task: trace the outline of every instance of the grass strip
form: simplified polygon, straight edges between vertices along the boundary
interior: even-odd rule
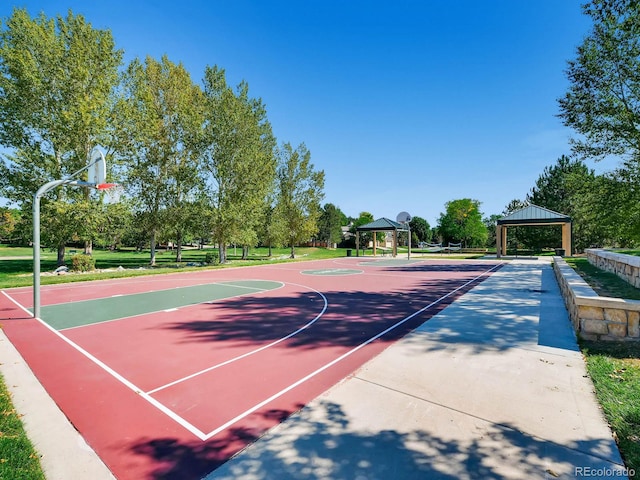
[[[634,475],[630,475],[630,480],[640,480],[640,344],[629,342],[593,342],[581,341],[581,347],[586,359],[588,372],[593,382],[598,400],[610,425],[622,456],[629,471],[634,471]]]
[[[635,474],[630,476],[630,480],[640,480],[640,342],[600,342],[580,341],[581,350],[585,356],[588,372],[593,382],[598,400],[610,425],[622,456],[629,471]],[[566,258],[567,263],[601,296],[640,300],[640,291],[616,275],[593,266],[586,258]]]
[[[12,403],[11,397],[3,378],[0,374],[0,479],[25,480],[46,480],[40,464],[39,457],[24,430],[20,416],[16,411]]]
[[[640,300],[640,290],[635,287],[613,273],[600,269],[593,265],[585,257],[564,258],[565,260],[593,289],[599,296],[637,300]]]

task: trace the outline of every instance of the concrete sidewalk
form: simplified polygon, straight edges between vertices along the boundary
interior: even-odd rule
[[[549,260],[515,260],[396,344],[205,478],[209,479],[457,479],[527,479],[626,478],[621,457],[593,393]]]

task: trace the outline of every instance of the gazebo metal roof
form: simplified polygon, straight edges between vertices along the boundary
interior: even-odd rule
[[[532,225],[567,223],[571,223],[571,218],[567,215],[562,214],[545,208],[534,205],[530,205],[497,220],[497,225]]]
[[[358,231],[394,231],[392,230],[401,231],[409,231],[407,226],[384,217],[367,224],[359,226],[355,229]]]

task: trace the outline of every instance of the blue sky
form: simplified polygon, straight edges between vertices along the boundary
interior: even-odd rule
[[[501,213],[512,199],[524,199],[545,167],[554,164],[560,155],[570,153],[568,139],[573,133],[558,120],[558,99],[568,88],[564,70],[590,28],[590,19],[581,13],[582,0],[424,0],[420,1],[254,0],[153,0],[116,0],[93,2],[82,0],[24,0],[0,4],[0,16],[9,16],[13,6],[25,7],[33,17],[42,11],[49,17],[72,11],[83,16],[97,28],[110,29],[127,62],[136,57],[167,55],[175,63],[182,62],[198,84],[207,65],[224,67],[231,85],[246,79],[252,95],[263,99],[278,142],[306,143],[316,168],[326,172],[325,199],[353,217],[364,211],[394,219],[401,210],[424,218],[434,227],[447,201],[468,197],[480,201],[484,216]]]

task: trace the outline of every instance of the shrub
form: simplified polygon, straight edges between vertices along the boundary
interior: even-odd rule
[[[213,264],[217,264],[218,262],[218,255],[217,253],[208,252],[205,256],[205,263],[210,265]]]
[[[83,254],[72,255],[72,270],[82,272],[91,271],[95,269],[95,260],[92,256]]]

